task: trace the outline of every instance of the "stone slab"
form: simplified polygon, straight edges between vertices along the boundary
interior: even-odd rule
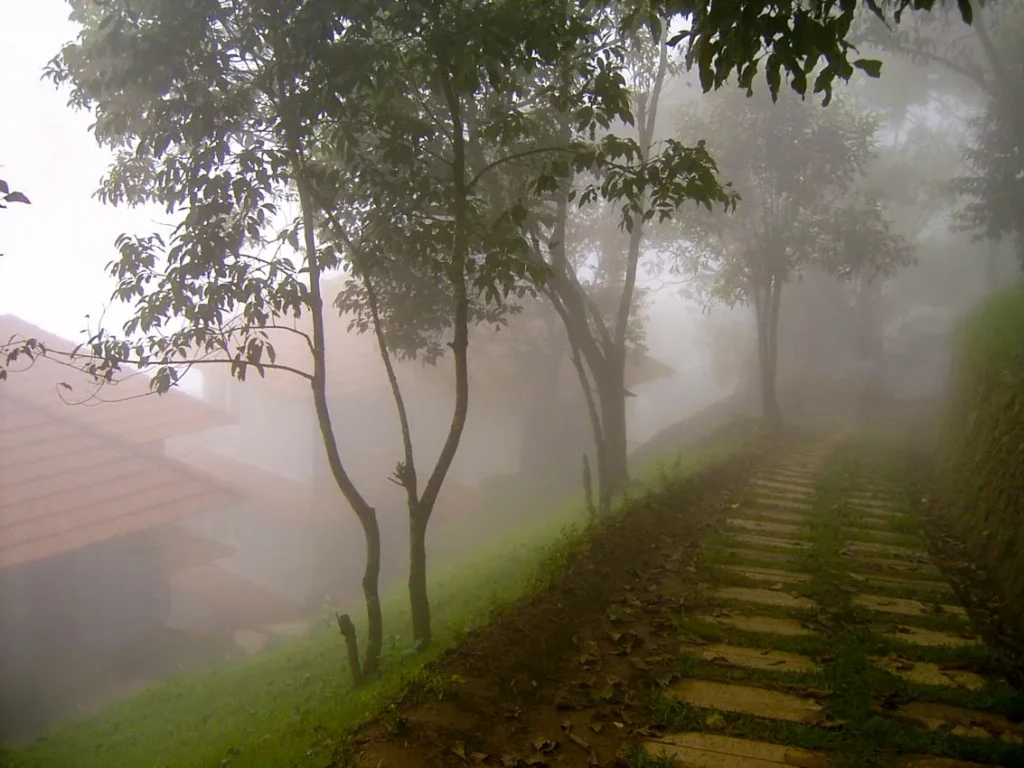
[[[895,711],[894,716],[899,720],[929,730],[944,730],[956,735],[983,739],[994,738],[1017,744],[1024,743],[1024,729],[1001,715],[942,704],[922,702],[912,702]]]
[[[847,519],[854,519],[861,524],[866,523],[873,525],[884,525],[891,526],[903,523],[910,519],[910,515],[905,515],[901,512],[870,512],[860,509],[856,509],[852,510],[847,507],[846,514]]]
[[[808,598],[791,595],[783,591],[750,588],[744,587],[723,587],[713,590],[712,594],[718,598],[787,608],[808,609],[816,607],[816,603]]]
[[[890,555],[903,558],[926,557],[925,549],[921,548],[913,548],[900,545],[870,542],[848,541],[843,546],[842,553],[847,554]]]
[[[809,502],[777,497],[770,498],[762,495],[754,497],[754,503],[765,506],[785,509],[811,511],[814,506]]]
[[[845,506],[850,509],[875,515],[884,516],[905,515],[905,512],[900,511],[897,505],[886,503],[868,503],[857,501],[847,497],[845,500]]]
[[[808,580],[808,574],[782,570],[739,565],[725,566],[725,570],[759,581],[773,584],[778,583],[787,584],[804,582]]]
[[[945,668],[938,664],[904,659],[894,654],[883,657],[872,657],[873,663],[891,673],[911,683],[974,690],[985,688],[986,682],[982,676],[968,670]]]
[[[689,768],[810,768],[828,768],[829,764],[824,755],[790,746],[742,739],[715,734],[694,732],[667,735],[644,744],[645,751],[652,757],[669,757],[679,765]]]
[[[700,617],[702,620],[734,628],[740,631],[765,634],[772,634],[790,637],[815,635],[817,633],[795,620],[774,617],[742,614],[733,614],[728,616],[717,617],[704,615]]]
[[[757,648],[724,644],[713,644],[701,646],[686,646],[685,649],[691,653],[711,662],[754,669],[790,672],[807,672],[820,670],[820,666],[806,656],[763,648]]]
[[[871,529],[844,526],[842,529],[843,534],[849,536],[863,536],[878,540],[878,543],[888,543],[900,545],[898,544],[903,541],[905,545],[909,546],[911,541],[917,544],[917,539],[912,535],[904,533],[898,533],[887,530]]]
[[[917,591],[923,593],[939,593],[953,597],[952,588],[944,581],[924,579],[909,579],[879,575],[868,575],[850,574],[857,583],[875,586],[898,588]]]
[[[807,514],[801,512],[759,508],[752,509],[744,509],[744,514],[753,517],[782,522],[786,522],[796,524],[807,524],[812,518]]]
[[[772,537],[747,534],[734,536],[736,539],[753,545],[795,550],[800,549],[806,549],[811,546],[808,542],[788,540]]]
[[[858,558],[851,564],[854,572],[866,575],[876,575],[880,574],[896,576],[906,574],[941,577],[942,573],[934,563],[927,557],[923,555],[910,559],[895,559],[866,555]]]
[[[966,612],[962,607],[954,605],[924,602],[919,600],[875,595],[862,594],[854,597],[853,601],[855,605],[871,610],[882,612],[913,616],[947,615],[966,616]]]
[[[814,486],[809,484],[800,484],[800,483],[766,479],[754,478],[751,483],[752,486],[778,492],[783,494],[803,496],[813,496],[815,492]]]
[[[771,719],[814,724],[822,718],[824,707],[815,700],[788,693],[760,688],[695,679],[683,679],[669,687],[666,692],[669,697],[701,708],[746,714]]]
[[[815,468],[803,468],[787,466],[777,466],[766,470],[763,474],[784,480],[794,480],[810,482],[812,483],[819,470]]]
[[[855,494],[848,494],[846,498],[847,503],[859,508],[864,509],[878,510],[884,512],[891,512],[901,505],[897,500],[892,498],[884,499],[880,497],[873,497],[869,498]]]
[[[728,524],[735,527],[756,532],[761,532],[775,534],[794,535],[807,534],[810,530],[805,526],[794,525],[787,523],[752,520],[741,518],[729,518]]]
[[[748,549],[737,547],[726,547],[717,551],[734,557],[765,562],[791,563],[798,559],[793,555],[788,553],[778,552],[771,552],[762,550]]]
[[[892,640],[930,647],[963,647],[980,644],[979,638],[973,636],[965,637],[961,635],[916,627],[900,626],[896,632],[890,632],[882,635]]]

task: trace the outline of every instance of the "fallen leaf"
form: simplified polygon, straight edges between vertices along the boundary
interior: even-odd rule
[[[534,747],[539,753],[548,754],[554,751],[558,746],[557,742],[549,739],[539,738],[532,743]]]
[[[718,712],[714,712],[705,719],[705,724],[709,729],[717,731],[725,728],[727,724],[723,715]]]
[[[590,750],[589,744],[584,740],[575,734],[569,733],[568,736],[569,740],[586,751]]]

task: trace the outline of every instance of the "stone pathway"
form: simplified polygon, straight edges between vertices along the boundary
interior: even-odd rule
[[[699,607],[679,620],[682,660],[678,676],[662,690],[660,735],[643,744],[648,757],[695,768],[771,768],[775,766],[899,766],[903,768],[967,768],[978,765],[1024,765],[1024,699],[988,671],[996,667],[929,551],[899,491],[863,471],[850,471],[841,446],[822,445],[788,453],[757,473],[742,501],[733,505],[705,553],[699,575],[704,585]]]

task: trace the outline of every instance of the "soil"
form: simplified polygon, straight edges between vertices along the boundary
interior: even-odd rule
[[[632,513],[610,520],[596,529],[585,552],[579,552],[551,587],[510,607],[492,623],[468,634],[460,645],[443,654],[386,714],[354,734],[352,751],[339,755],[333,764],[396,768],[479,765],[498,766],[544,765],[556,753],[560,767],[612,766],[624,745],[651,734],[643,724],[644,692],[674,682],[666,673],[680,640],[672,625],[695,588],[695,566],[704,532],[723,514],[750,471],[753,459],[747,456],[701,474],[652,497],[635,503]]]

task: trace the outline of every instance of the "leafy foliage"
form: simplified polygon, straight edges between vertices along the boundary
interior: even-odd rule
[[[763,74],[773,99],[777,98],[784,81],[797,95],[821,94],[825,104],[831,102],[835,80],[847,81],[858,69],[873,77],[880,76],[882,65],[879,60],[855,57],[857,51],[849,37],[858,13],[867,12],[887,23],[899,24],[907,11],[931,11],[943,0],[737,0],[665,0],[654,5],[665,18],[681,17],[689,21],[689,28],[672,37],[672,45],[686,40],[689,46],[688,60],[696,66],[705,92],[719,88],[735,75],[738,84],[749,92],[759,74]],[[977,2],[956,0],[963,22],[971,23]],[[634,23],[643,21],[652,12],[638,9],[633,15]]]
[[[859,278],[868,283],[879,282],[893,275],[900,269],[913,264],[913,247],[902,237],[892,232],[893,228],[881,200],[861,195],[855,195],[836,210],[830,226],[830,230],[819,258],[822,266],[841,280],[848,281]]]
[[[994,89],[981,115],[973,121],[974,136],[966,150],[967,173],[956,179],[953,189],[964,198],[964,206],[958,216],[958,224],[964,229],[976,233],[978,237],[996,240],[1009,236],[1016,240],[1019,260],[1024,267],[1024,137],[1024,107],[1015,93],[1024,72],[1024,13],[1008,14],[998,31],[993,52],[996,72],[990,75]]]
[[[31,202],[24,193],[11,189],[7,181],[0,179],[0,209],[6,208],[7,204],[16,203],[28,204]]]
[[[685,118],[682,127],[688,134],[714,136],[713,152],[723,159],[722,175],[734,184],[741,199],[735,216],[699,214],[686,221],[686,228],[679,233],[674,249],[683,269],[710,279],[705,285],[705,298],[731,304],[751,302],[757,283],[770,274],[786,280],[828,251],[835,258],[842,258],[846,251],[837,245],[837,212],[846,209],[846,195],[869,161],[875,125],[870,117],[857,114],[844,102],[822,109],[790,98],[777,107],[763,95],[747,97],[735,92],[722,92],[705,112]],[[854,227],[854,221],[846,216],[844,227]]]

